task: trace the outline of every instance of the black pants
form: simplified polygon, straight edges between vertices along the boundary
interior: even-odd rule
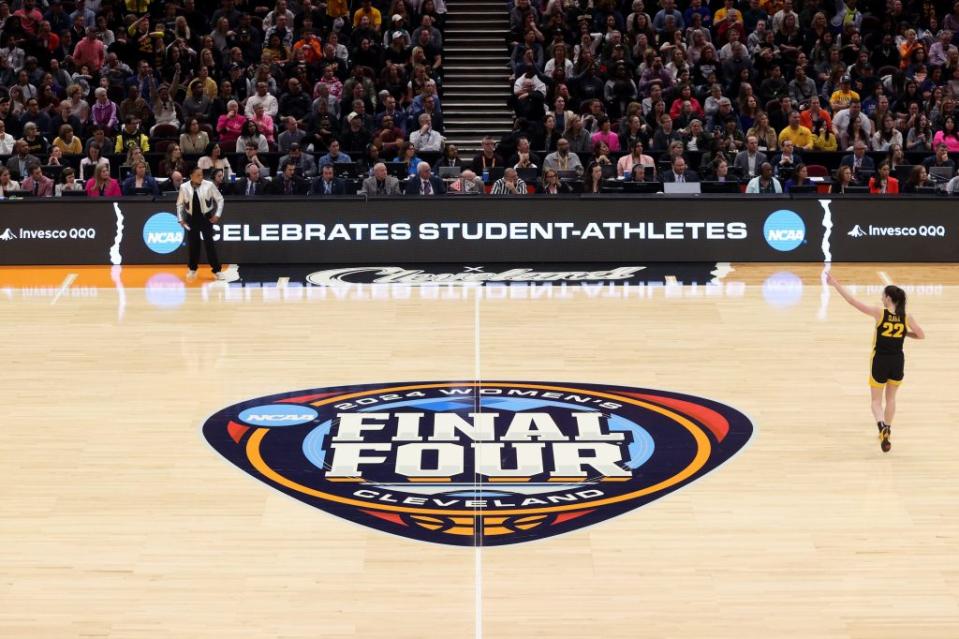
[[[221,265],[218,259],[213,237],[214,233],[210,219],[198,212],[193,212],[190,217],[188,224],[190,228],[188,232],[189,269],[197,271],[201,248],[201,232],[202,234],[202,241],[205,247],[207,258],[214,274],[221,271]]]

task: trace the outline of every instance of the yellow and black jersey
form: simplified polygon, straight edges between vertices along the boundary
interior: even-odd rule
[[[882,317],[877,324],[874,345],[874,354],[897,354],[903,352],[903,345],[908,330],[905,316],[900,317],[884,308]]]
[[[901,317],[884,309],[882,318],[877,324],[874,339],[874,344],[869,383],[875,387],[881,387],[888,383],[900,385],[904,377],[904,357],[903,344],[908,330],[905,316]]]

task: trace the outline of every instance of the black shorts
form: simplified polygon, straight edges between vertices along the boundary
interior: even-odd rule
[[[877,353],[873,355],[871,367],[871,373],[869,382],[872,387],[883,387],[887,382],[896,385],[901,384],[904,376],[904,353]]]

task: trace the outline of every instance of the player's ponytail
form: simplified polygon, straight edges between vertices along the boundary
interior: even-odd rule
[[[896,315],[902,318],[905,316],[906,304],[906,294],[904,290],[894,285],[885,286],[884,293],[892,302],[895,306]]]

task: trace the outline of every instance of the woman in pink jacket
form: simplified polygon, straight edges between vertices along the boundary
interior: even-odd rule
[[[216,129],[219,136],[219,142],[226,148],[234,148],[237,139],[240,137],[244,125],[247,119],[244,115],[239,112],[239,106],[236,100],[230,100],[227,105],[228,112],[218,118]]]
[[[122,192],[119,183],[110,176],[110,169],[108,165],[102,164],[97,166],[94,176],[86,182],[85,189],[88,197],[122,197]]]

